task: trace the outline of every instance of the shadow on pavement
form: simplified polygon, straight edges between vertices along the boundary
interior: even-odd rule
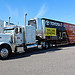
[[[43,49],[43,50],[42,49],[31,49],[24,53],[13,53],[12,56],[5,60],[13,60],[13,59],[25,58],[25,57],[28,57],[32,55],[35,55],[35,54],[42,54],[42,53],[46,53],[46,52],[55,52],[56,51],[62,50],[62,48],[64,48],[64,47],[66,48],[66,47],[72,47],[72,46],[75,46],[75,44],[72,44],[72,45],[66,45],[67,46],[63,45],[63,46],[54,47],[49,49]],[[62,48],[61,47],[62,47]]]

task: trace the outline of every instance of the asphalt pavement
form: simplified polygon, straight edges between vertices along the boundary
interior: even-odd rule
[[[35,50],[29,50],[28,52],[19,54],[17,53],[12,55],[9,59],[5,60],[0,60],[0,75],[75,75],[75,45],[68,45],[66,46],[57,47],[53,48],[44,50],[37,49],[39,50],[33,49]]]

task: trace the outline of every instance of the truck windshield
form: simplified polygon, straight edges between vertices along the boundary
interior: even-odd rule
[[[28,25],[35,26],[36,24],[36,20],[29,20],[28,23]]]
[[[13,33],[15,31],[11,29],[12,30],[4,30],[4,33]]]

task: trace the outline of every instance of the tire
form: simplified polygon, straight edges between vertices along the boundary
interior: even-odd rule
[[[50,43],[49,46],[51,49],[53,46],[53,44]]]
[[[47,42],[45,42],[45,49],[48,49],[49,47],[49,43]]]
[[[45,42],[41,42],[41,49],[45,49]]]
[[[3,60],[7,59],[12,52],[11,51],[8,46],[3,45],[3,46],[0,47],[0,59]]]
[[[55,48],[56,47],[59,45],[55,44]]]
[[[27,52],[28,52],[27,47],[28,46],[24,46],[24,51]]]

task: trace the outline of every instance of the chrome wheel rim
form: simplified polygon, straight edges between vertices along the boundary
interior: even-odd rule
[[[6,58],[7,57],[9,52],[8,53],[8,49],[5,48],[1,50],[1,54],[0,52],[2,58]]]

